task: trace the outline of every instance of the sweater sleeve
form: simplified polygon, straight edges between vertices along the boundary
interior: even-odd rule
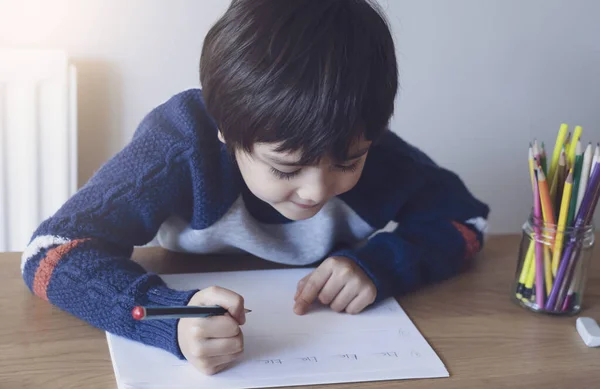
[[[137,321],[131,318],[131,310],[136,305],[185,305],[196,290],[178,291],[168,288],[158,275],[146,272],[141,266],[130,259],[134,246],[150,242],[165,219],[187,200],[190,184],[190,174],[185,162],[192,150],[190,144],[172,123],[154,111],[142,121],[131,142],[100,169],[89,182],[65,203],[60,209],[37,228],[22,257],[21,270],[25,283],[34,294],[67,312],[105,331],[169,351],[178,357],[183,358],[177,342],[176,320]]]
[[[435,165],[424,156],[420,156],[426,163],[412,163],[410,176],[421,182],[401,206],[396,208],[388,217],[394,227],[391,231],[386,229],[373,235],[363,246],[355,249],[343,249],[333,253],[332,256],[345,256],[355,261],[373,281],[377,289],[376,303],[390,296],[396,296],[413,291],[424,285],[441,281],[456,275],[469,264],[483,246],[489,210],[488,206],[475,198],[456,174]]]

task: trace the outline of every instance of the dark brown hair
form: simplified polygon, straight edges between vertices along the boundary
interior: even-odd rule
[[[277,151],[301,151],[303,164],[314,163],[326,154],[341,162],[346,159],[351,144],[360,137],[375,141],[386,129],[394,108],[394,101],[397,90],[397,67],[393,39],[386,21],[375,4],[365,0],[233,0],[226,12],[209,31],[205,39],[200,62],[200,78],[207,109],[217,124],[229,148],[250,151],[255,142],[281,143]]]

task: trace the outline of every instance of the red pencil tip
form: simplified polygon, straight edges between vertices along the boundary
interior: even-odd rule
[[[143,319],[145,315],[145,311],[143,307],[139,306],[137,306],[133,308],[132,312],[132,316],[135,320],[139,320]]]

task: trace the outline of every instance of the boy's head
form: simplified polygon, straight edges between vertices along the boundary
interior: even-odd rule
[[[295,220],[308,218],[316,214],[329,199],[351,189],[360,177],[369,146],[385,132],[394,108],[394,101],[397,89],[397,68],[393,40],[385,20],[372,1],[363,0],[233,0],[227,11],[206,35],[200,63],[201,84],[207,109],[218,125],[221,139],[235,155],[243,177],[249,188],[256,196],[270,204],[286,217]]]

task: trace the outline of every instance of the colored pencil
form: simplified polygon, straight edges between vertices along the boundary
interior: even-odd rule
[[[568,162],[569,166],[573,166],[575,162],[577,143],[578,145],[582,132],[582,127],[580,126],[576,126],[574,130],[573,137],[570,144],[569,148],[567,151]]]
[[[576,208],[575,212],[578,212],[584,195],[587,188],[588,181],[591,174],[592,159],[593,159],[592,143],[590,142],[586,148],[583,159],[582,168],[580,173],[580,177],[578,191],[576,192],[577,196]]]
[[[592,166],[591,170],[590,171],[590,178],[593,173],[593,168],[598,164],[596,163],[600,161],[600,143],[598,143],[595,150],[591,166]]]
[[[522,267],[521,271],[519,284],[517,288],[517,298],[522,298],[523,292],[526,288],[525,283],[528,278],[529,272],[531,270],[530,261],[533,261],[534,251],[535,246],[534,241],[531,241],[527,252],[525,261]],[[530,142],[528,152],[528,158],[530,177],[532,189],[533,194],[535,184],[534,165],[535,165],[533,151],[533,146]]]
[[[546,227],[550,227],[550,238],[551,244],[553,243],[555,234],[552,229],[556,223],[554,215],[554,211],[550,197],[547,181],[542,168],[538,166],[537,172],[539,193],[542,209],[544,225]]]
[[[582,263],[583,262],[579,261],[576,266],[574,275],[568,292],[561,309],[563,312],[567,311],[572,304],[576,298],[576,292],[579,288],[580,282],[581,277],[583,276],[582,271]]]
[[[556,194],[554,205],[557,213],[560,206],[563,192],[565,179],[566,179],[567,167],[566,162],[567,164],[566,155],[563,150],[559,159],[559,163],[556,174],[556,190],[555,194]]]
[[[552,265],[552,272],[555,277],[556,275],[563,247],[564,235],[568,213],[569,205],[572,192],[573,175],[572,171],[570,171],[564,186],[564,193],[562,197],[562,203],[560,207],[560,213],[557,227],[553,252]]]
[[[569,208],[569,212],[567,220],[567,225],[571,226],[575,216],[577,208],[577,203],[582,170],[583,158],[582,150],[580,142],[578,142],[574,167],[573,176],[573,186],[572,191],[573,195],[571,197]]]
[[[543,256],[543,249],[541,239],[541,232],[539,226],[540,221],[542,221],[541,203],[539,193],[539,186],[536,178],[536,182],[534,186],[534,218],[536,219],[534,223],[534,229],[536,236],[536,245],[535,249],[536,265],[536,277],[535,281],[536,285],[536,303],[540,309],[542,308],[544,303],[543,284],[544,277]],[[537,170],[536,175],[537,177]]]
[[[544,250],[544,269],[545,279],[546,293],[546,297],[549,297],[553,284],[553,276],[551,268],[551,255],[549,247],[545,244],[543,248]]]
[[[541,143],[540,157],[542,168],[544,172],[545,175],[548,176],[547,163],[547,155],[545,149],[544,142]]]
[[[523,294],[525,301],[527,301],[529,297],[531,297],[533,293],[533,288],[536,271],[535,268],[536,264],[535,257],[535,251],[534,249],[530,263],[529,269],[528,270],[528,274],[525,282],[525,286]]]
[[[529,169],[531,184],[532,188],[532,192],[535,184],[535,174],[534,176],[535,165],[533,153],[533,147],[530,142],[528,153],[528,157]]]
[[[562,123],[559,129],[558,135],[556,139],[556,143],[554,148],[550,165],[550,171],[548,177],[549,182],[553,182],[555,172],[558,165],[561,150],[565,142],[568,129],[568,124]]]
[[[529,243],[529,247],[525,256],[525,259],[522,266],[517,289],[516,297],[520,299],[523,297],[523,293],[526,288],[526,284],[528,277],[531,265],[534,255],[534,246],[533,241]]]

